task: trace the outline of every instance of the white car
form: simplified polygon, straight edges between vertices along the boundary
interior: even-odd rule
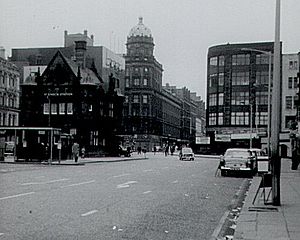
[[[240,148],[230,148],[228,149],[227,149],[224,155],[225,156],[221,156],[220,161],[220,166],[221,174],[222,176],[226,175],[226,173],[234,171],[246,172],[251,173],[255,173],[256,167],[256,156],[250,149]]]
[[[179,155],[179,160],[185,160],[194,161],[194,154],[192,149],[187,147],[185,147],[181,149]]]

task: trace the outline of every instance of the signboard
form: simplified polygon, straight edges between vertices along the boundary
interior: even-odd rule
[[[227,134],[216,134],[215,137],[215,141],[218,142],[231,142],[231,135]]]
[[[250,139],[250,133],[238,133],[236,134],[231,134],[231,139]],[[256,133],[252,133],[252,138],[257,138],[257,134]]]
[[[210,137],[206,137],[202,136],[203,137],[196,137],[196,142],[195,140],[196,144],[210,144]]]

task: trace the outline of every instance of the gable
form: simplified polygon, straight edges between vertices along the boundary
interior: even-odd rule
[[[77,78],[76,75],[76,71],[75,67],[71,66],[67,60],[65,58],[59,50],[54,56],[43,73],[41,77],[41,81],[40,83],[44,85],[73,85],[73,81]]]

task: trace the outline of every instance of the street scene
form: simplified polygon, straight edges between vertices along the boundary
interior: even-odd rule
[[[0,239],[67,239],[190,240],[300,240],[300,63],[299,0],[253,0],[249,1],[191,0],[150,0],[48,1],[22,0],[0,1]]]
[[[242,188],[246,188],[248,184],[248,178],[231,178],[215,177],[215,172],[218,166],[218,158],[196,157],[194,161],[180,161],[177,156],[171,156],[165,157],[163,153],[148,153],[146,159],[138,159],[136,154],[129,160],[121,162],[90,163],[83,165],[36,165],[28,164],[21,167],[17,164],[1,164],[1,195],[0,199],[1,223],[0,231],[2,239],[167,239],[209,239],[220,223],[219,222],[224,213],[234,207],[235,194]]]

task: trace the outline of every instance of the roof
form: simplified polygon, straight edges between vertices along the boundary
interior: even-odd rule
[[[150,37],[152,36],[151,31],[150,29],[143,24],[143,18],[141,17],[139,17],[139,21],[137,25],[132,28],[129,33],[129,37],[134,36],[143,36]]]

